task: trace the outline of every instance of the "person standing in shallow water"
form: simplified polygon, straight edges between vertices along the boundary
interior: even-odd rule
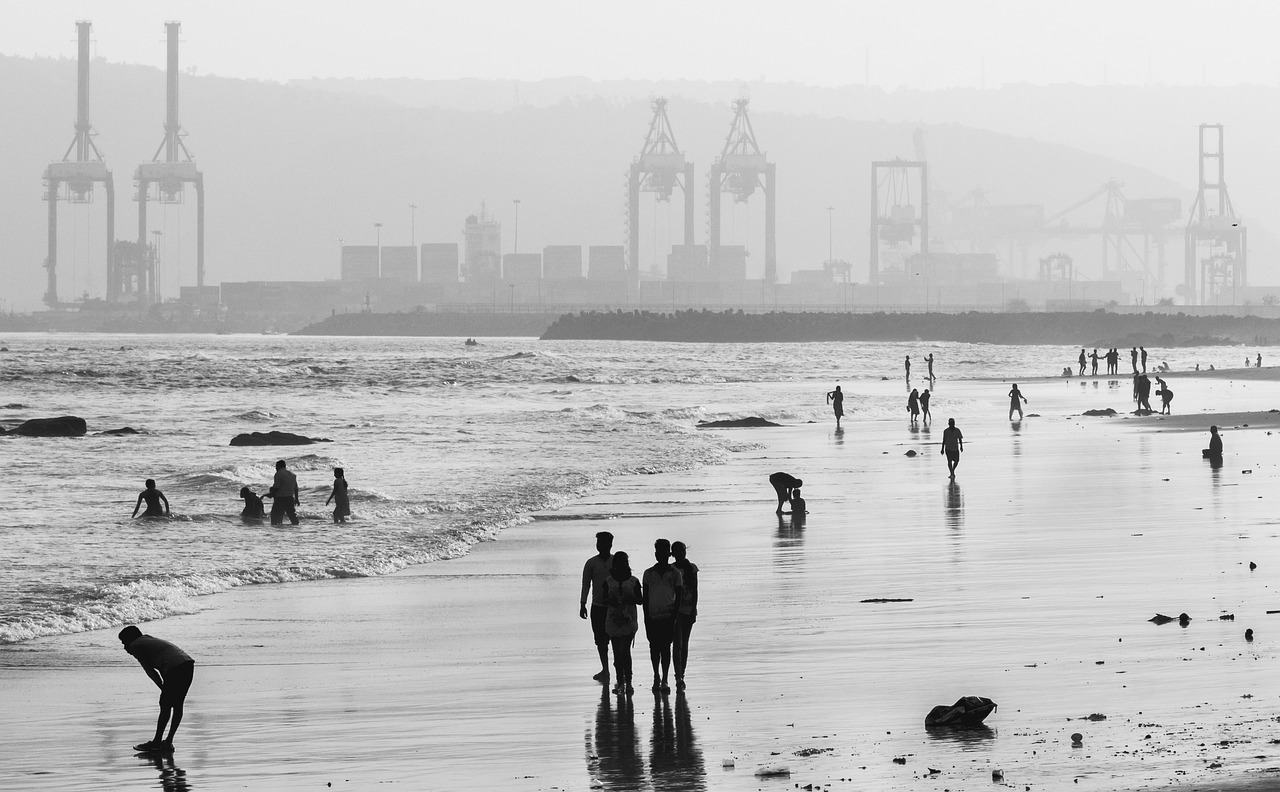
[[[617,677],[613,693],[630,696],[634,692],[631,648],[638,629],[637,606],[642,600],[641,584],[632,574],[628,556],[624,551],[612,555],[609,575],[606,579],[606,607],[605,628],[614,653],[614,666]]]
[[[931,352],[925,359],[928,367],[927,376],[931,384],[935,380],[935,376],[933,370],[934,356]]]
[[[296,476],[287,469],[285,460],[278,460],[272,489],[273,495],[273,503],[270,521],[272,525],[281,525],[287,515],[292,525],[299,525],[299,520],[296,513],[296,506],[300,503],[298,495],[298,486]]]
[[[675,559],[673,566],[680,572],[683,586],[683,594],[676,620],[673,653],[677,691],[686,688],[685,679],[691,631],[697,619],[698,586],[698,567],[687,559],[687,547],[682,541],[672,542],[672,554]]]
[[[844,396],[841,390],[841,386],[837,385],[834,390],[826,394],[828,404],[832,406],[838,428],[840,428],[840,424],[843,413],[843,400]]]
[[[182,720],[185,699],[193,679],[194,663],[192,658],[172,643],[143,634],[137,626],[128,625],[119,632],[118,637],[127,653],[136,658],[148,676],[161,691],[159,702],[160,710],[154,737],[151,741],[134,746],[135,750],[148,753],[169,753],[173,751],[173,738]],[[169,725],[168,736],[164,737],[165,725]]]
[[[683,587],[680,572],[669,564],[671,549],[669,540],[659,539],[654,543],[656,564],[645,571],[642,581],[642,595],[646,634],[649,645],[651,662],[654,674],[653,687],[654,692],[666,693],[670,691],[668,680],[676,616],[680,607]]]
[[[909,396],[907,404],[907,410],[910,415],[910,420],[912,424],[916,423],[920,413],[919,398],[919,394],[917,389],[913,389]]]
[[[1016,382],[1008,394],[1011,400],[1010,405],[1009,418],[1011,421],[1016,410],[1020,421],[1023,417],[1022,403],[1027,403],[1027,399],[1022,395]]]
[[[1148,354],[1144,347],[1139,347],[1140,351],[1141,369],[1142,373],[1146,374],[1147,368],[1147,362]]]
[[[152,479],[146,479],[145,488],[138,496],[131,518],[137,518],[139,510],[145,500],[147,507],[141,516],[145,518],[164,517],[170,517],[169,503],[163,493],[156,488],[156,482]],[[160,506],[163,501],[163,512]]]
[[[955,425],[955,419],[951,417],[948,421],[948,426],[943,433],[941,453],[946,455],[950,479],[955,479],[955,470],[958,465],[963,448],[963,436],[960,430]]]
[[[1217,426],[1214,425],[1209,428],[1211,436],[1208,449],[1202,449],[1202,457],[1209,460],[1212,466],[1218,466],[1222,464],[1223,458],[1223,443]]]
[[[1078,360],[1079,369],[1078,376],[1084,376],[1087,362],[1086,349],[1081,348]]]
[[[919,401],[922,413],[922,419],[924,423],[929,423],[931,420],[931,414],[929,404],[931,397],[930,389],[925,389],[920,395]]]
[[[345,478],[344,469],[337,466],[334,470],[334,484],[330,495],[325,504],[335,503],[333,518],[335,524],[346,522],[346,518],[351,514],[348,493],[348,484]]]
[[[1136,376],[1139,372],[1138,367],[1138,352],[1136,347],[1131,349],[1131,363],[1133,371],[1132,373]]]
[[[1098,367],[1099,356],[1096,347],[1089,356],[1092,364],[1091,375],[1096,376]]]
[[[909,354],[905,358],[905,371],[906,381],[909,387],[910,379],[910,374],[911,364]]]
[[[607,683],[609,678],[608,657],[610,641],[606,626],[607,608],[607,582],[612,564],[612,555],[611,550],[614,538],[610,532],[603,531],[596,534],[596,542],[597,554],[588,559],[584,565],[580,598],[580,618],[585,620],[589,617],[601,665],[601,671],[592,677],[596,680]],[[591,598],[591,610],[588,616],[587,602],[589,593]]]

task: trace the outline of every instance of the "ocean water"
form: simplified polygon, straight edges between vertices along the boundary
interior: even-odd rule
[[[899,417],[903,409],[902,359],[910,353],[917,378],[925,372],[922,355],[933,352],[942,395],[948,379],[1053,376],[1075,360],[1079,348],[907,343],[726,344],[722,345],[492,339],[467,348],[457,339],[8,334],[0,340],[0,426],[31,418],[69,414],[86,418],[90,434],[82,438],[0,438],[7,469],[0,491],[7,508],[0,530],[0,644],[155,619],[210,607],[209,595],[240,585],[376,575],[461,554],[514,523],[535,519],[625,476],[699,468],[759,448],[731,433],[699,431],[698,421],[758,416],[782,423],[831,420],[823,393],[842,382],[848,422]],[[243,525],[238,491],[245,484],[265,492],[278,459],[286,459],[301,486],[300,526]],[[1149,364],[1237,366],[1258,350],[1269,363],[1280,349],[1207,348],[1154,351]],[[233,435],[276,429],[333,441],[300,447],[229,447]],[[129,519],[145,478],[154,478],[173,506],[171,520]],[[335,465],[346,468],[354,519],[335,526],[325,505]],[[951,400],[950,414],[989,408],[988,402]],[[126,425],[137,435],[98,435]]]

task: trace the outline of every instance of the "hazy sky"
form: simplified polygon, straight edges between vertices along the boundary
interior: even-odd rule
[[[715,0],[548,0],[288,2],[273,0],[133,0],[108,3],[77,0],[7,3],[5,24],[0,26],[0,54],[74,57],[75,19],[93,20],[97,55],[108,60],[164,66],[163,21],[183,21],[183,65],[204,73],[275,80],[312,77],[521,78],[559,77],[794,81],[827,86],[864,82],[869,54],[871,84],[886,87],[995,86],[1005,82],[1101,84],[1280,83],[1280,47],[1274,46],[1280,7],[1276,0],[1015,0],[916,0],[912,2]]]

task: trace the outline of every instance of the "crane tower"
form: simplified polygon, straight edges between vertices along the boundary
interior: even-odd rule
[[[181,22],[171,21],[165,23],[167,36],[166,115],[164,126],[164,137],[151,162],[140,164],[134,174],[138,207],[138,247],[146,247],[147,223],[147,202],[151,199],[152,185],[156,186],[156,199],[162,204],[183,204],[185,184],[193,184],[196,192],[197,232],[197,287],[204,287],[205,209],[203,173],[198,169],[183,140],[186,135],[179,120],[179,39]],[[128,293],[130,274],[122,268],[109,279],[109,296],[118,299]]]
[[[45,199],[48,203],[48,251],[44,266],[47,270],[47,284],[44,303],[51,308],[59,307],[57,288],[57,202],[61,200],[70,203],[92,203],[94,183],[104,183],[107,196],[106,219],[106,245],[108,270],[113,266],[115,195],[113,177],[93,139],[96,134],[89,119],[90,87],[89,77],[91,21],[78,21],[77,98],[77,115],[74,138],[61,161],[49,164],[44,171]]]
[[[1199,129],[1199,179],[1198,190],[1184,235],[1185,263],[1184,298],[1187,305],[1206,304],[1210,297],[1216,299],[1230,289],[1234,303],[1236,289],[1247,284],[1247,230],[1236,215],[1225,185],[1224,142],[1224,127],[1220,124],[1200,124]]]
[[[719,268],[721,233],[721,194],[726,193],[733,194],[735,202],[745,203],[758,187],[763,190],[765,199],[765,283],[776,283],[775,202],[775,165],[767,161],[756,140],[748,114],[748,99],[742,98],[734,102],[735,115],[720,156],[714,162],[709,173],[708,250],[712,269]]]
[[[692,188],[694,175],[694,164],[687,161],[677,144],[666,111],[667,99],[658,97],[652,104],[654,114],[641,153],[631,164],[628,176],[627,205],[627,283],[638,287],[639,275],[640,209],[639,200],[641,192],[654,192],[658,201],[668,202],[677,185],[682,190],[684,201],[684,244],[692,247],[694,235]]]

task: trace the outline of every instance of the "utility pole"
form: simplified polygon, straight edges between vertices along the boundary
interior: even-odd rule
[[[409,207],[411,210],[411,246],[416,247],[416,236],[415,232],[416,216],[416,211],[417,207],[416,204],[410,204]]]
[[[375,222],[374,225],[376,232],[376,240],[378,277],[381,278],[381,249],[380,236],[383,223],[379,222]]]
[[[513,199],[514,209],[513,245],[513,253],[518,253],[518,218],[520,199]]]

